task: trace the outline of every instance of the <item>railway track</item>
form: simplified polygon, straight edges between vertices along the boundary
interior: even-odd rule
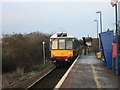
[[[40,78],[32,84],[25,89],[26,90],[40,89],[46,89],[44,88],[48,89],[52,89],[50,90],[54,89],[54,88],[59,81],[69,68],[71,66],[67,64],[67,66],[65,65],[61,67],[62,66],[53,69],[53,70],[50,71],[42,77]],[[82,53],[82,49],[81,52],[78,54],[81,55]]]
[[[31,90],[39,88],[40,89],[44,88],[45,90],[45,88],[48,89],[53,89],[55,86],[59,81],[67,70],[68,70],[69,66],[65,67],[62,67],[56,68],[52,70],[39,79],[28,87],[27,86],[26,90]]]

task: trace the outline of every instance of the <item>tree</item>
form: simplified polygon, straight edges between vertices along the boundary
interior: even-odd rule
[[[32,68],[37,65],[43,64],[43,59],[42,46],[42,42],[45,41],[46,43],[46,58],[48,59],[50,57],[49,46],[49,35],[38,32],[32,32],[34,33],[24,34],[19,34],[7,35],[9,34],[3,35],[2,42],[2,59],[3,63],[2,66],[3,72],[8,72],[16,70],[18,68],[24,68],[26,72],[27,71],[28,71]]]

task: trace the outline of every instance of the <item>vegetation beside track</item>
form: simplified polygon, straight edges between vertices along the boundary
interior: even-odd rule
[[[22,70],[23,68],[24,72],[26,72],[30,71],[34,66],[38,65],[43,64],[43,57],[42,46],[42,42],[44,41],[46,42],[45,46],[46,44],[46,58],[47,60],[50,56],[49,47],[49,35],[40,33],[38,32],[33,32],[35,33],[25,34],[19,34],[7,35],[9,34],[3,35],[2,42],[2,70],[3,68],[2,72],[4,73],[9,72],[11,72],[21,68]]]
[[[32,83],[42,76],[46,73],[53,68],[55,67],[53,66],[55,65],[51,64],[51,62],[47,62],[46,64],[35,66],[34,69],[33,67],[31,71],[26,73],[22,73],[18,71],[17,72],[7,73],[4,75],[3,76],[3,80],[4,82],[7,78],[8,80],[8,84],[7,85],[3,84],[3,88],[25,88]]]
[[[3,81],[4,81],[3,83],[9,84],[13,83],[13,82],[18,80],[22,77],[27,73],[31,72],[32,71],[36,71],[40,70],[39,65],[41,68],[41,69],[45,68],[43,64],[44,63],[43,59],[42,44],[43,41],[47,43],[45,44],[46,56],[47,61],[50,57],[49,44],[49,36],[51,35],[41,33],[39,32],[32,32],[34,33],[24,34],[13,34],[11,35],[7,34],[3,35],[2,42],[2,67]]]

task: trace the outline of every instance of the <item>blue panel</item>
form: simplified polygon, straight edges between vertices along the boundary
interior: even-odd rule
[[[112,50],[113,36],[113,31],[109,31],[109,32],[100,33],[99,35],[100,35],[101,46],[103,50],[104,60],[105,58],[105,63],[108,69],[109,67],[111,70],[112,66]]]

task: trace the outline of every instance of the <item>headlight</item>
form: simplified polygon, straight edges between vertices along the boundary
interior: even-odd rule
[[[57,53],[52,53],[52,57],[53,56]]]
[[[68,54],[71,56],[73,54],[69,52]]]

